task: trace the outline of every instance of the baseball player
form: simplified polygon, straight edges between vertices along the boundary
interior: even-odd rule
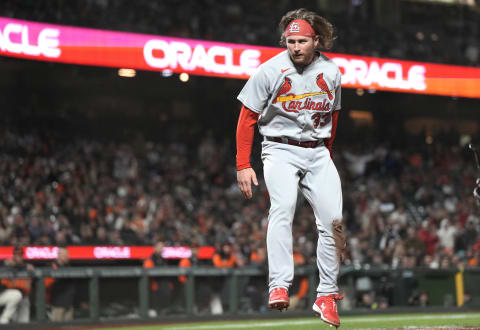
[[[251,183],[258,185],[256,175],[250,164],[250,156],[255,124],[258,123],[259,129],[264,138],[261,155],[264,166],[264,177],[271,201],[268,219],[267,242],[269,274],[269,308],[283,310],[289,307],[288,291],[294,275],[294,264],[292,254],[292,223],[299,189],[313,208],[318,235],[317,250],[317,262],[320,280],[317,290],[317,298],[312,309],[323,321],[336,327],[340,325],[335,301],[343,298],[338,294],[337,278],[345,241],[342,223],[342,195],[340,178],[331,157],[331,150],[336,128],[341,97],[341,74],[337,66],[318,50],[329,49],[333,41],[333,27],[327,20],[315,13],[302,8],[287,13],[279,24],[282,33],[280,43],[288,48],[261,65],[248,81],[238,96],[242,104],[237,127],[237,179],[239,187],[246,198],[252,198]]]

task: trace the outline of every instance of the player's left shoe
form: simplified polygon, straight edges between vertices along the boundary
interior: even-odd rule
[[[269,299],[269,308],[272,309],[276,309],[282,311],[288,309],[290,302],[287,289],[279,287],[274,289],[270,292]]]
[[[343,299],[343,296],[336,294],[331,294],[324,296],[318,297],[312,307],[314,313],[319,316],[325,322],[336,327],[340,327],[340,320],[338,314],[337,305],[336,301]]]

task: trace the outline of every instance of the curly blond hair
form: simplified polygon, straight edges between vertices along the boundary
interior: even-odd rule
[[[325,49],[327,50],[332,48],[333,42],[336,38],[333,33],[334,29],[332,24],[327,20],[323,17],[314,12],[308,10],[304,8],[293,10],[286,13],[282,18],[279,24],[279,28],[281,33],[280,45],[286,47],[286,43],[285,30],[291,21],[298,19],[305,20],[311,25],[315,32],[319,37],[319,49]]]

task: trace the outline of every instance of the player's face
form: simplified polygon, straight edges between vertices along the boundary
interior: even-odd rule
[[[318,39],[316,38],[301,36],[290,36],[286,38],[287,48],[290,56],[295,65],[305,66],[311,63],[314,58],[315,54],[315,50],[318,45]]]

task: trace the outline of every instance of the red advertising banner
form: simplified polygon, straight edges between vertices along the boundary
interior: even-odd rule
[[[153,252],[153,246],[68,246],[69,257],[73,260],[110,260],[145,259],[151,256]],[[28,246],[23,248],[23,255],[25,260],[55,260],[58,255],[58,247],[54,246]],[[165,246],[162,252],[162,257],[166,259],[173,259],[190,258],[192,254],[190,247],[184,246]],[[203,246],[199,247],[198,256],[199,259],[208,259],[212,258],[215,251],[214,246]],[[13,246],[0,246],[0,261],[11,258],[13,254]]]
[[[86,65],[125,68],[158,71],[184,72],[195,75],[213,76],[229,78],[247,79],[260,64],[284,50],[277,48],[166,37],[150,35],[89,29],[39,23],[0,17],[0,55],[28,59]],[[480,68],[437,64],[330,53],[324,53],[338,65],[342,73],[342,83],[343,87],[383,90],[400,92],[480,98]]]

